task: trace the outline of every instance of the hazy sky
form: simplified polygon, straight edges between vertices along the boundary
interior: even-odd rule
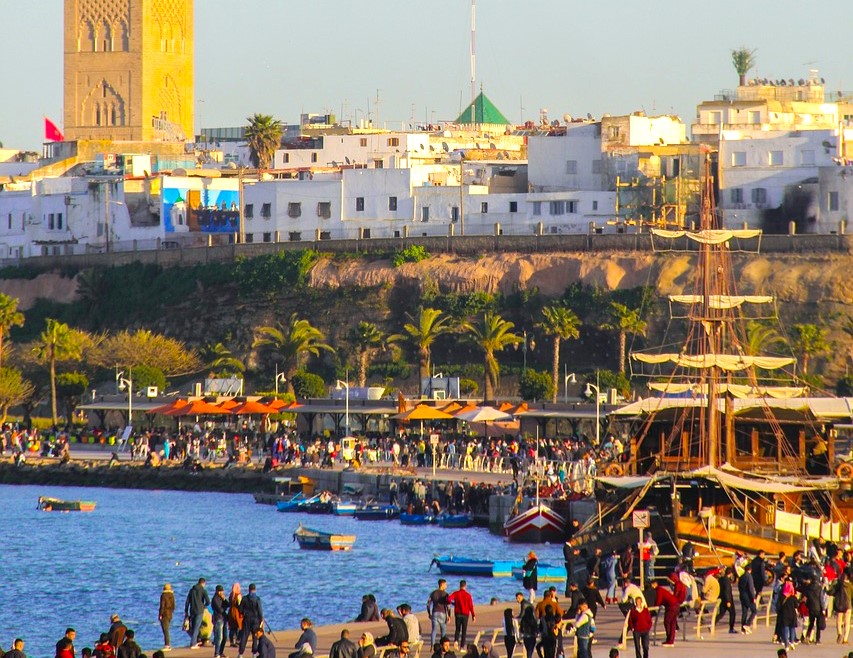
[[[711,2],[672,0],[577,2],[562,0],[477,0],[477,81],[511,121],[538,120],[540,108],[548,108],[550,117],[620,114],[642,109],[649,113],[676,113],[689,124],[694,119],[696,103],[738,83],[730,59],[730,49],[743,45],[757,49],[757,65],[749,77],[806,78],[810,68],[818,68],[830,89],[853,89],[853,57],[850,38],[850,0],[718,0]],[[470,0],[195,0],[196,128],[244,125],[246,116],[256,112],[272,114],[285,122],[297,122],[300,112],[331,112],[346,119],[375,112],[374,99],[379,89],[379,121],[398,128],[414,114],[415,121],[453,119],[470,99]],[[62,0],[0,0],[0,141],[7,147],[41,150],[43,114],[62,124]]]

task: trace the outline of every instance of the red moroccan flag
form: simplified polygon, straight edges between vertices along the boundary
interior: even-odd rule
[[[62,133],[56,125],[49,119],[46,117],[44,118],[45,126],[45,141],[64,141],[64,137]]]

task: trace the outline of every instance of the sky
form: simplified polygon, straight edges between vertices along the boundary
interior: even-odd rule
[[[756,50],[757,64],[750,77],[805,79],[814,67],[832,90],[853,90],[849,0],[820,0],[812,4],[795,0],[667,0],[588,2],[568,0],[477,0],[477,83],[511,121],[538,120],[541,108],[547,108],[549,118],[619,115],[643,109],[648,114],[677,113],[688,125],[695,118],[696,104],[738,84],[729,52],[743,45]],[[196,128],[241,126],[252,113],[270,114],[287,123],[297,123],[301,112],[334,113],[340,119],[375,118],[379,93],[378,124],[399,130],[403,121],[436,122],[454,119],[470,100],[470,0],[195,0]],[[44,114],[62,126],[63,0],[0,0],[0,140],[6,147],[40,151]]]

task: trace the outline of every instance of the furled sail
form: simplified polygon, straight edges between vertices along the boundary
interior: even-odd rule
[[[702,369],[716,367],[726,371],[739,371],[754,367],[772,371],[795,363],[795,359],[787,357],[753,356],[743,355],[719,354],[705,354],[695,355],[679,353],[650,354],[640,353],[632,353],[630,358],[644,363],[653,364],[673,363],[681,367]]]
[[[723,229],[708,229],[694,232],[682,230],[652,229],[652,233],[657,236],[670,239],[676,239],[684,237],[699,243],[713,245],[717,245],[725,243],[734,238],[741,239],[746,239],[755,238],[761,235],[761,230],[755,229],[741,229],[737,230]]]
[[[794,386],[756,386],[740,384],[722,383],[716,389],[721,394],[729,394],[733,397],[742,399],[764,397],[783,399],[797,397],[802,397],[807,394],[809,388]],[[697,383],[653,382],[648,385],[650,389],[670,395],[682,395],[686,393],[690,393],[700,396],[707,396],[707,385]]]
[[[739,307],[746,303],[751,304],[768,304],[773,302],[774,297],[766,295],[709,295],[709,306],[713,309],[725,310]],[[676,303],[689,305],[702,303],[704,299],[702,295],[670,295],[669,300]]]

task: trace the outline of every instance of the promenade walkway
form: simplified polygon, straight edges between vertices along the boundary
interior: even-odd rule
[[[686,630],[679,629],[675,648],[664,648],[660,644],[663,640],[662,619],[656,644],[650,647],[650,656],[666,656],[670,658],[759,658],[764,657],[775,658],[779,646],[771,643],[772,629],[765,626],[763,616],[752,635],[730,634],[724,623],[714,636],[704,629],[703,639],[696,638],[695,615],[687,617]],[[481,639],[491,639],[499,628],[495,644],[499,657],[507,656],[503,641],[503,610],[510,606],[516,614],[519,604],[502,602],[491,606],[482,604],[477,595],[479,591],[488,590],[477,581],[470,581],[475,597],[477,620],[469,625],[469,642],[481,631]],[[609,650],[618,644],[624,618],[616,606],[608,606],[607,610],[599,610],[596,620],[598,641],[593,647],[592,654],[594,658],[607,658]],[[318,637],[318,658],[327,656],[332,643],[339,639],[342,628],[349,628],[351,640],[356,641],[365,630],[377,637],[388,632],[384,622],[367,623],[342,623],[315,627]],[[834,619],[828,623],[821,645],[800,645],[794,652],[798,657],[819,658],[845,658],[853,645],[836,645]],[[287,658],[300,634],[300,630],[275,630],[272,638],[277,650],[277,658]],[[213,652],[211,646],[194,651],[184,647],[167,654],[168,658],[210,658]],[[430,658],[432,652],[428,650],[430,622],[422,609],[417,615],[420,621],[424,644],[419,658]],[[620,650],[621,658],[634,658],[633,644],[630,638],[627,647]],[[226,647],[227,658],[235,658],[238,650]],[[523,647],[519,646],[514,653],[515,658],[524,658]],[[571,640],[566,640],[566,657],[571,658]],[[179,631],[173,636],[177,645],[177,638],[185,639],[186,635]],[[298,627],[300,615],[295,615],[291,626]],[[419,609],[419,602],[413,596],[409,603]],[[328,601],[331,606],[344,607],[340,601]],[[353,618],[357,611],[357,602],[351,602]],[[452,638],[453,621],[448,623],[448,635]],[[456,658],[461,658],[464,651],[459,651]],[[424,600],[428,593],[422,592]]]

